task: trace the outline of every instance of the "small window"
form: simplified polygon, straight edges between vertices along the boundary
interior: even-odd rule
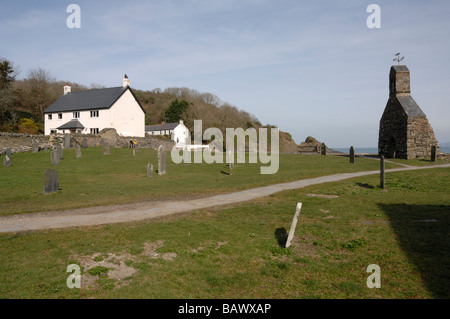
[[[62,113],[58,113],[58,118],[60,121],[63,117],[63,114]]]
[[[52,114],[48,114],[48,120],[52,120]]]
[[[80,112],[73,112],[73,118],[76,119],[80,118]]]
[[[91,134],[95,134],[94,135],[99,133],[99,128],[91,128],[90,131]]]
[[[99,111],[97,110],[93,110],[95,111],[90,111],[90,117],[93,118],[99,117]]]
[[[50,134],[56,134],[57,132],[57,130],[50,130]]]

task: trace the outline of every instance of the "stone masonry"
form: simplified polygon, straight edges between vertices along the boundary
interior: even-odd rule
[[[387,158],[401,158],[405,159],[422,158],[429,158],[431,155],[431,148],[434,144],[438,149],[438,142],[435,137],[433,130],[425,114],[411,96],[410,83],[410,73],[407,67],[403,65],[391,67],[389,79],[390,96],[380,122],[378,147],[379,153]]]

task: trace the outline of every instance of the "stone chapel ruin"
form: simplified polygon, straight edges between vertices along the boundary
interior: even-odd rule
[[[400,158],[404,159],[423,158],[427,158],[431,156],[431,147],[435,145],[438,149],[438,142],[435,137],[433,130],[427,119],[425,114],[411,96],[410,83],[410,73],[408,68],[404,65],[391,66],[389,78],[389,87],[390,91],[389,98],[380,122],[378,148],[379,154],[387,158]]]

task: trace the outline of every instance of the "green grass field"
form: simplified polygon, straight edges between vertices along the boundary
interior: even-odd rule
[[[281,155],[278,173],[270,175],[260,175],[260,168],[262,164],[236,163],[230,177],[227,164],[174,164],[171,160],[170,153],[167,151],[167,174],[161,177],[156,174],[150,179],[146,174],[146,168],[149,161],[157,171],[157,151],[142,148],[133,158],[131,149],[117,148],[111,149],[111,156],[104,156],[101,147],[82,149],[82,157],[77,160],[73,149],[65,150],[61,165],[51,165],[49,151],[34,154],[28,153],[12,154],[12,167],[0,167],[0,216],[21,213],[79,208],[93,206],[129,203],[139,201],[158,200],[204,196],[295,180],[337,173],[379,169],[379,164],[376,160],[361,158],[353,164],[349,164],[348,158],[343,156]],[[60,191],[50,195],[43,195],[43,173],[48,167],[58,170]],[[387,168],[396,166],[388,163]]]
[[[283,192],[232,207],[209,209],[142,222],[0,235],[0,298],[450,298],[450,247],[448,238],[450,222],[449,167],[415,171],[388,173],[385,191],[378,187],[379,177],[374,175]],[[145,177],[145,164],[156,159],[154,152],[141,152],[134,159],[124,150],[111,150],[117,155],[104,159],[96,154],[100,150],[90,149],[78,160],[67,157],[59,167],[62,189],[59,193],[45,196],[40,193],[40,175],[18,168],[19,163],[31,163],[40,171],[50,166],[43,154],[24,154],[16,157],[15,174],[28,178],[30,183],[20,182],[24,190],[33,189],[32,197],[43,200],[33,208],[26,196],[19,212],[53,208],[46,198],[58,199],[64,203],[62,207],[75,206],[69,198],[74,196],[90,203],[101,204],[91,193],[100,188],[100,196],[107,200],[109,191],[126,194],[125,198],[134,200],[182,195],[184,189],[195,195],[197,184],[206,193],[229,190],[350,170],[378,169],[378,162],[370,160],[359,161],[353,168],[347,158],[312,156],[282,156],[280,175],[265,179],[246,172],[259,169],[240,164],[230,176],[220,173],[224,166],[168,166],[168,176]],[[287,249],[281,246],[290,226],[297,202],[303,203],[292,246]],[[79,264],[82,270],[81,288],[70,289],[65,285],[69,274],[65,271],[69,264]],[[369,274],[365,271],[370,264],[378,264],[381,270],[381,289],[369,289],[365,283]],[[118,179],[112,167],[128,172],[132,181]],[[81,165],[83,160],[89,158],[89,153],[98,160],[90,165]],[[307,194],[335,194],[337,198],[311,197]],[[170,190],[160,189],[170,184],[166,179],[173,181],[182,180]],[[148,188],[134,197],[130,196],[139,186]],[[6,174],[11,188],[14,180],[12,170]],[[4,169],[2,169],[2,199],[5,195]],[[89,177],[97,184],[82,188]],[[7,209],[1,211],[9,213],[14,209],[9,198]],[[134,164],[122,167],[121,158]],[[218,189],[208,189],[217,184]],[[81,176],[88,171],[90,176]]]

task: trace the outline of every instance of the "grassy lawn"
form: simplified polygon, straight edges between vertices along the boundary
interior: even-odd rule
[[[279,193],[234,207],[210,209],[143,222],[13,234],[0,234],[0,298],[450,298],[450,247],[448,238],[450,222],[449,167],[417,171],[387,173],[386,190],[378,189],[378,176],[368,176]],[[292,246],[286,250],[280,246],[290,226],[297,202],[303,203]],[[68,289],[66,267],[74,262],[82,267],[81,288]],[[369,264],[378,264],[381,270],[381,289],[369,289],[366,285]],[[298,161],[308,162],[313,157],[287,157],[283,165],[295,167]],[[234,176],[216,174],[216,179],[240,177],[238,167]],[[312,197],[307,194],[335,194],[337,198]],[[241,187],[255,182],[248,176],[241,179]],[[169,167],[169,178],[184,167]],[[339,158],[329,158],[330,167],[339,166]],[[114,157],[104,159],[113,165]],[[152,160],[153,153],[149,153],[146,160]],[[135,172],[135,179],[140,180],[139,173]],[[302,176],[299,168],[295,177]],[[319,162],[323,157],[314,157]],[[152,182],[163,178],[155,177]]]
[[[61,165],[51,166],[50,151],[45,151],[34,154],[30,153],[12,154],[13,167],[0,167],[0,216],[13,214],[128,203],[139,201],[187,198],[194,196],[204,196],[278,183],[331,174],[379,169],[379,163],[372,159],[358,158],[354,164],[349,164],[349,158],[342,156],[289,155],[281,153],[278,173],[270,175],[260,175],[260,168],[263,164],[236,163],[230,177],[226,164],[175,164],[171,161],[170,152],[167,152],[167,174],[163,176],[154,175],[149,179],[146,174],[146,168],[149,161],[157,171],[157,151],[142,149],[133,157],[130,149],[118,148],[111,149],[111,156],[104,156],[101,147],[82,149],[82,157],[77,160],[73,149],[65,150]],[[58,170],[60,191],[50,195],[43,195],[43,173],[48,167]],[[387,163],[386,168],[394,167],[397,165]]]

